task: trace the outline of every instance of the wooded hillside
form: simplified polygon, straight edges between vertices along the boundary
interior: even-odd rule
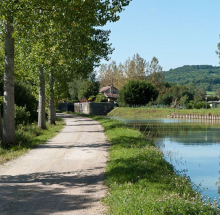
[[[186,85],[192,82],[195,87],[196,88],[202,88],[207,91],[214,91],[220,89],[220,67],[217,67],[209,65],[195,65],[189,66],[191,65],[184,65],[186,66],[175,68],[177,69],[170,69],[169,71],[165,72],[164,73],[165,81],[175,83],[173,84],[182,85]]]

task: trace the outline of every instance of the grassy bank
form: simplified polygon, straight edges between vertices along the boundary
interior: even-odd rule
[[[109,113],[109,116],[119,116],[135,118],[144,118],[142,117],[151,118],[165,118],[173,113],[174,113],[174,109],[172,108],[125,108],[119,107],[117,108],[116,108]],[[214,108],[212,109],[176,109],[175,108],[175,113],[182,114],[203,114],[201,115],[210,114],[216,115],[220,114],[220,108]]]
[[[54,136],[63,128],[64,124],[64,123],[61,118],[57,120],[56,125],[50,125],[47,123],[47,130],[39,129],[36,123],[35,124],[27,125],[25,126],[21,125],[16,128],[16,135],[17,145],[8,149],[4,149],[0,147],[0,165],[8,161],[16,158],[26,153],[31,149],[45,142]]]
[[[220,211],[215,209],[208,203],[201,202],[201,196],[191,188],[193,186],[188,178],[184,175],[180,176],[175,173],[172,166],[163,159],[163,154],[153,145],[151,141],[137,130],[128,128],[121,122],[100,117],[92,117],[101,123],[109,140],[112,144],[110,151],[110,156],[106,171],[106,183],[109,188],[109,193],[104,200],[110,209],[109,213],[114,215],[121,214],[135,214],[139,215],[144,214],[150,215],[177,214],[194,214],[192,215],[199,214],[220,214]]]

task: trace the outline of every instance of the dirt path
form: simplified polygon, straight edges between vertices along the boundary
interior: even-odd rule
[[[108,154],[107,150],[109,146],[107,143],[103,130],[99,123],[87,118],[77,116],[65,115],[61,114],[67,124],[61,133],[60,133],[46,144],[42,145],[38,148],[32,150],[27,154],[14,161],[7,163],[0,167],[0,214],[5,215],[14,214],[18,215],[35,214],[43,215],[54,214],[93,215],[105,214],[105,209],[100,199],[105,196],[107,190],[103,183],[103,174]]]

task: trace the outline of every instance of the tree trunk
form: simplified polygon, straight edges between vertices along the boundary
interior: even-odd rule
[[[49,124],[57,124],[55,123],[56,119],[56,113],[54,103],[54,88],[53,90],[54,82],[54,73],[52,69],[49,76],[50,81],[49,79],[50,87],[50,91],[49,106]]]
[[[4,103],[3,110],[4,108],[3,117],[4,121],[3,128],[3,139],[2,146],[4,147],[8,147],[15,144],[15,129],[14,108],[14,39],[12,38],[13,30],[13,19],[11,18],[10,22],[5,21],[5,63],[4,84]]]
[[[0,143],[1,143],[2,139],[2,125],[1,112],[1,104],[0,107]],[[1,145],[1,144],[0,144],[0,145]]]
[[[38,127],[42,129],[46,129],[45,111],[45,82],[44,71],[42,67],[40,67],[39,70],[39,96],[38,113]]]

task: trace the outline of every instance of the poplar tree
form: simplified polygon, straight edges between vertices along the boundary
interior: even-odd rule
[[[59,0],[29,0],[4,0],[0,2],[0,31],[5,35],[5,62],[4,85],[4,112],[3,116],[4,120],[3,133],[3,146],[7,147],[11,145],[15,144],[14,108],[14,84],[15,40],[23,46],[26,42],[26,47],[34,45],[36,40],[40,41],[43,48],[42,51],[48,50],[49,47],[53,48],[46,37],[44,32],[49,33],[47,36],[52,39],[55,44],[57,40],[60,48],[60,44],[63,40],[70,41],[65,34],[69,31],[71,32],[73,27],[80,26],[80,31],[83,32],[93,27],[93,31],[97,33],[97,27],[105,25],[109,21],[116,22],[119,18],[119,13],[129,4],[130,0],[120,0],[104,1],[100,0],[96,1],[86,0],[71,0],[67,1]],[[80,58],[75,58],[76,61],[87,60],[84,53],[86,46],[75,44],[72,50],[76,54],[81,53]],[[89,60],[89,66],[91,67],[93,60],[93,65],[99,62],[100,58],[95,56],[97,49],[91,56]],[[51,60],[50,56],[47,56],[42,64],[38,62],[38,69],[46,67],[51,63],[46,62]],[[102,53],[100,57],[106,56],[110,53],[108,48],[104,47],[100,45],[98,50]],[[105,34],[103,30],[101,34],[94,34],[94,41],[93,46],[95,46],[97,40],[100,41],[99,36]],[[32,34],[34,29],[35,29],[36,34]],[[38,51],[36,55],[41,56]],[[86,50],[90,50],[91,46]],[[61,60],[64,56],[60,56]]]

